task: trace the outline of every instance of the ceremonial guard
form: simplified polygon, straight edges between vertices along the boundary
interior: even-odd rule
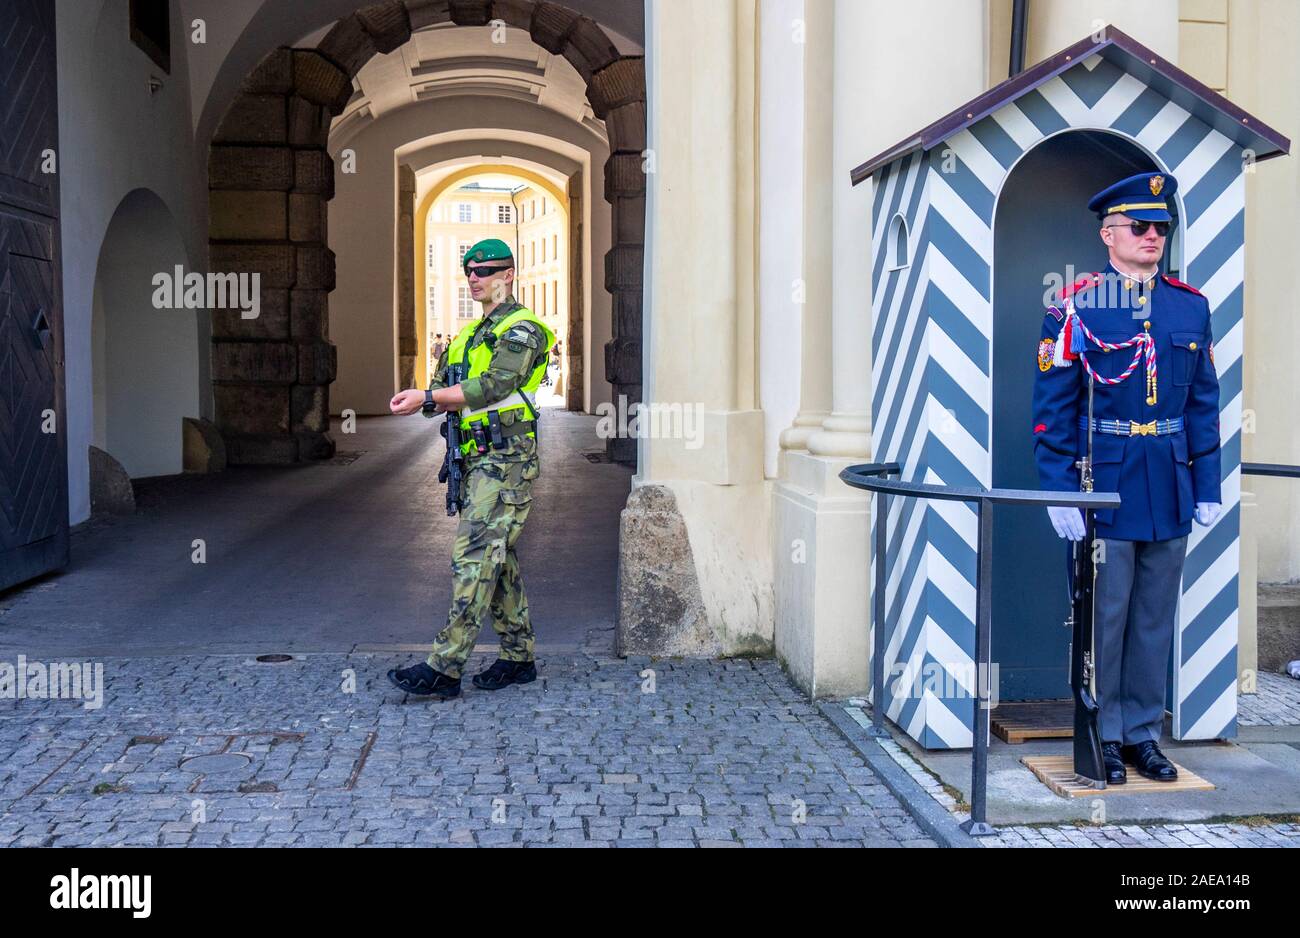
[[[1096,513],[1097,559],[1095,607],[1097,691],[1107,784],[1125,783],[1127,762],[1148,778],[1173,782],[1178,772],[1158,748],[1165,709],[1167,671],[1191,522],[1212,525],[1220,510],[1219,396],[1208,300],[1194,288],[1159,272],[1173,218],[1167,208],[1178,183],[1169,174],[1145,173],[1117,182],[1088,203],[1101,221],[1100,237],[1110,253],[1108,266],[1067,286],[1048,309],[1037,351],[1038,374],[1033,399],[1034,452],[1043,489],[1078,492],[1081,460],[1090,450],[1094,490],[1120,493],[1121,507]],[[1076,542],[1086,535],[1082,514],[1075,508],[1049,508],[1050,519],[1058,535]]]

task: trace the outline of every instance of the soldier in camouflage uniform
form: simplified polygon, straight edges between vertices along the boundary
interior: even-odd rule
[[[501,641],[500,660],[472,679],[477,687],[493,690],[535,680],[534,635],[514,547],[531,508],[531,487],[539,472],[536,432],[538,415],[531,396],[543,376],[555,337],[549,328],[509,294],[514,277],[514,260],[506,243],[492,239],[473,246],[464,258],[473,298],[482,305],[484,317],[461,332],[440,357],[430,391],[404,390],[389,404],[394,414],[409,415],[436,403],[439,412],[459,410],[467,460],[463,482],[463,505],[452,554],[453,594],[446,627],[438,634],[426,662],[387,672],[393,684],[407,693],[448,698],[459,696],[462,670],[474,646],[482,616],[489,611]],[[446,386],[448,361],[468,364],[468,379],[454,386]],[[476,423],[489,448],[480,455],[472,431]]]

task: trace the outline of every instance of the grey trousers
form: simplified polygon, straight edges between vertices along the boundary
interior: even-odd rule
[[[1127,745],[1160,738],[1164,718],[1169,656],[1176,620],[1187,537],[1164,541],[1144,542],[1105,539],[1104,562],[1098,563],[1095,597],[1098,702],[1100,706],[1099,732],[1104,742],[1121,742]]]

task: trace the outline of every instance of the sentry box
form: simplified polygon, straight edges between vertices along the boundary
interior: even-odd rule
[[[1223,516],[1212,528],[1192,527],[1172,654],[1168,706],[1177,740],[1235,737],[1240,526],[1245,175],[1255,162],[1287,153],[1290,141],[1119,30],[1109,26],[971,100],[853,171],[853,183],[872,182],[873,428],[875,460],[900,463],[904,481],[1003,488],[1039,488],[1032,448],[1030,404],[1046,292],[1106,263],[1088,198],[1116,180],[1142,172],[1172,173],[1179,181],[1164,271],[1197,287],[1209,298],[1221,392]],[[885,630],[886,715],[927,749],[971,746],[977,672],[973,664],[977,528],[972,505],[896,497],[889,500]],[[992,646],[1000,701],[1060,699],[1068,696],[1068,610],[1064,550],[1040,508],[1005,508],[995,511]]]

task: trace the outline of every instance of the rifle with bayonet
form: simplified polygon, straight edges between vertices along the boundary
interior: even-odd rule
[[[439,432],[447,443],[447,451],[438,477],[439,482],[447,485],[446,503],[448,516],[455,516],[463,507],[462,487],[466,460],[461,448],[463,441],[461,434],[459,410],[448,411]],[[446,386],[454,387],[464,381],[466,365],[462,364],[448,364],[446,368]],[[424,409],[429,413],[427,404]]]
[[[1107,787],[1098,722],[1100,710],[1096,690],[1095,607],[1096,566],[1094,552],[1096,522],[1093,510],[1083,508],[1085,535],[1082,541],[1072,543],[1070,574],[1071,614],[1066,624],[1072,628],[1070,682],[1074,705],[1073,760],[1075,773],[1079,781],[1098,789]],[[1076,465],[1080,471],[1081,492],[1093,492],[1093,377],[1088,375],[1088,392],[1087,453]]]

